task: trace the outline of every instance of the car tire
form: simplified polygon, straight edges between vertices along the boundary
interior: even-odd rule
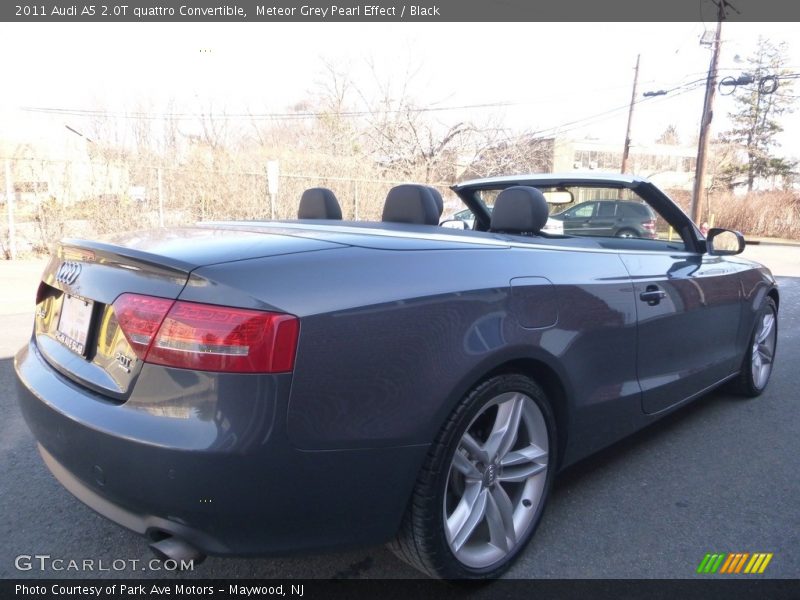
[[[615,237],[622,238],[638,238],[640,237],[636,231],[632,229],[628,228],[624,228],[616,231]]]
[[[552,410],[542,388],[529,378],[518,374],[504,374],[489,379],[476,387],[463,398],[444,425],[431,447],[420,472],[399,532],[390,547],[401,559],[430,576],[445,579],[493,579],[502,574],[527,544],[541,519],[554,474],[556,462],[556,431]]]
[[[773,299],[767,296],[763,305],[758,313],[752,333],[749,339],[747,348],[738,377],[733,380],[729,386],[729,391],[748,397],[758,397],[766,388],[772,371],[777,345],[777,338],[778,318],[777,307]]]

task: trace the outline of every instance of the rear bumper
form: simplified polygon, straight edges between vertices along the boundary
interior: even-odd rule
[[[155,539],[162,533],[167,533],[185,540],[206,551],[218,554],[226,554],[231,551],[219,541],[200,531],[194,530],[179,523],[152,515],[140,514],[133,512],[113,503],[82,482],[55,459],[42,445],[38,443],[38,449],[45,464],[56,479],[71,493],[82,502],[104,517],[132,531]]]
[[[157,537],[167,534],[181,537],[208,555],[260,555],[384,542],[396,533],[427,446],[307,452],[291,447],[285,432],[286,410],[291,382],[291,375],[230,375],[208,374],[145,365],[130,400],[119,406],[73,383],[51,368],[31,341],[15,358],[19,401],[25,420],[39,443],[41,453],[50,471],[73,495],[105,517],[137,533]]]

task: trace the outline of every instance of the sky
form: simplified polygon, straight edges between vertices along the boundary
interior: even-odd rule
[[[125,111],[138,106],[157,115],[169,110],[197,114],[210,105],[219,113],[279,113],[316,93],[326,62],[347,73],[364,96],[376,95],[379,85],[387,85],[398,95],[403,84],[417,105],[438,108],[431,116],[445,125],[463,120],[499,123],[513,132],[532,131],[623,142],[636,56],[641,55],[638,101],[644,92],[697,84],[694,90],[680,89],[635,105],[631,135],[634,146],[652,143],[670,123],[676,125],[682,142],[694,144],[703,103],[703,83],[712,52],[699,44],[700,35],[716,23],[106,23],[0,23],[0,49],[5,83],[0,94],[0,139],[48,138],[62,123],[80,131],[86,117],[73,115],[53,116],[24,110],[31,107],[63,109]],[[800,74],[800,23],[724,23],[720,73],[738,75],[742,66],[734,58],[750,55],[760,35],[788,45],[788,68]],[[783,118],[782,153],[800,158],[800,111]],[[725,114],[733,108],[732,98],[718,95],[712,134],[727,126]]]

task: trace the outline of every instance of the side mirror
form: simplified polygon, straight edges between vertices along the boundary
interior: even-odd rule
[[[441,227],[457,229],[461,229],[464,230],[469,229],[469,225],[466,221],[458,219],[451,219],[441,222],[440,225]]]
[[[706,239],[708,253],[712,255],[722,256],[723,255],[736,255],[741,253],[745,248],[745,240],[741,232],[720,228],[713,228],[708,231]]]

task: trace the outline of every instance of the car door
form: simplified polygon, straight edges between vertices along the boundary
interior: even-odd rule
[[[739,367],[736,346],[741,310],[741,289],[738,265],[721,257],[691,252],[646,251],[642,252],[622,252],[620,256],[632,279],[637,313],[637,371],[642,391],[643,412],[656,413],[699,393],[730,375]]]
[[[608,236],[613,236],[615,228],[617,209],[618,203],[614,201],[601,201],[597,203],[596,208],[585,233],[589,235]]]
[[[563,213],[564,233],[568,235],[592,235],[590,228],[590,222],[595,213],[597,202],[586,202],[574,207]]]

